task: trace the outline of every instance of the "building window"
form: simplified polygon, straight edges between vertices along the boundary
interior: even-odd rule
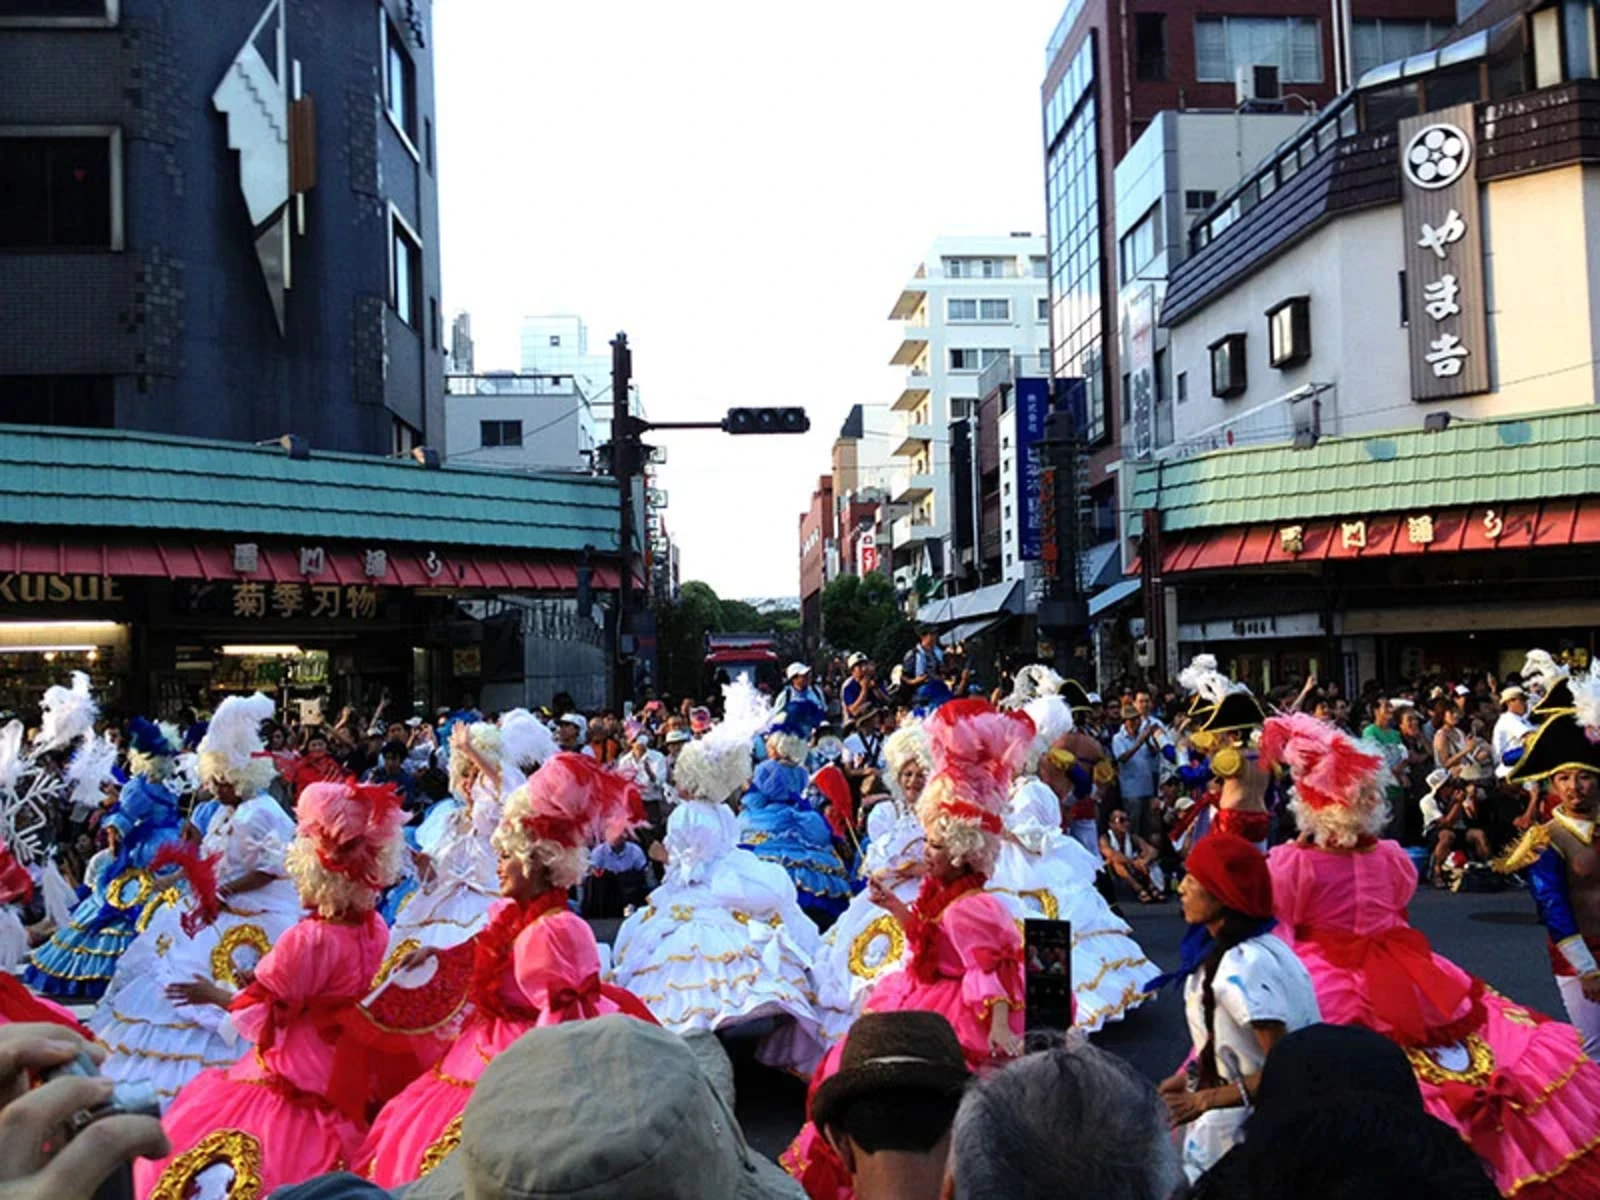
[[[1037,367],[1042,376],[1048,377],[1050,369],[1050,352],[1048,348],[1043,348],[1038,351],[1037,356]]]
[[[1135,72],[1137,80],[1155,82],[1165,81],[1167,77],[1165,13],[1136,13],[1135,18]]]
[[[1046,256],[1032,256],[1029,261],[1030,275],[1037,278],[1048,278],[1048,260]]]
[[[1010,300],[1003,298],[996,299],[979,299],[979,318],[984,321],[1005,322],[1010,320]]]
[[[61,375],[57,376],[0,376],[0,423],[99,428],[114,428],[113,382],[110,376]]]
[[[430,174],[434,173],[434,139],[433,124],[430,118],[424,118],[423,126],[424,130],[424,161],[426,169]]]
[[[421,433],[406,422],[394,417],[392,425],[392,438],[391,453],[396,456],[404,455],[423,443]]]
[[[1224,17],[1197,17],[1195,22],[1196,74],[1198,81],[1233,83],[1239,68],[1260,65],[1277,66],[1281,83],[1320,84],[1323,78],[1322,45],[1319,20],[1305,17]]]
[[[387,112],[397,127],[414,144],[417,139],[415,67],[404,44],[402,36],[393,24],[385,16],[382,21],[385,65],[385,100]]]
[[[440,349],[441,330],[440,325],[440,313],[437,298],[430,297],[429,304],[429,323],[431,348],[436,351]]]
[[[1203,189],[1199,190],[1185,190],[1185,209],[1192,212],[1208,210],[1216,203],[1217,195],[1216,190]]]
[[[485,448],[520,448],[523,443],[522,421],[518,420],[480,420],[480,447]]]
[[[1354,80],[1358,81],[1362,75],[1373,68],[1418,54],[1432,47],[1449,29],[1449,23],[1424,20],[1398,20],[1369,18],[1353,20],[1352,41],[1354,56]]]
[[[560,347],[562,343],[561,335],[551,335],[549,338],[549,343],[550,347],[555,348]]]
[[[422,259],[420,241],[396,211],[391,209],[391,259],[390,302],[399,318],[408,325],[417,329],[421,314]]]
[[[0,130],[0,251],[57,249],[122,250],[120,130],[72,127],[36,130],[11,126]]]
[[[1287,299],[1267,311],[1269,342],[1269,360],[1272,367],[1282,369],[1298,365],[1308,360],[1311,354],[1311,340],[1309,314],[1309,297],[1301,296]]]
[[[1225,336],[1209,346],[1213,395],[1219,398],[1228,398],[1243,394],[1247,387],[1245,354],[1246,334],[1234,333]]]
[[[1159,225],[1160,209],[1159,203],[1150,208],[1121,239],[1120,248],[1122,279],[1124,284],[1132,282],[1149,265],[1161,248],[1161,238]]]
[[[0,27],[17,28],[58,26],[103,28],[116,25],[119,11],[119,0],[0,0]]]
[[[949,369],[953,372],[977,372],[1003,358],[1008,352],[1002,348],[951,348],[949,352]]]
[[[1047,296],[1036,297],[1036,320],[1040,322],[1046,322],[1049,318],[1049,300]]]
[[[1187,372],[1180,372],[1176,378],[1176,403],[1181,404],[1187,401]]]
[[[959,298],[948,298],[946,309],[947,321],[972,321],[977,319],[977,299]]]

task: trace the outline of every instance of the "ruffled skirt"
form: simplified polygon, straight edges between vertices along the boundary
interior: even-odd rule
[[[383,1188],[396,1188],[426,1175],[459,1143],[462,1117],[476,1082],[493,1054],[479,1052],[475,1035],[470,1029],[462,1036],[472,1039],[470,1046],[458,1043],[444,1061],[417,1078],[383,1107],[353,1162],[356,1169]],[[494,1052],[514,1041],[518,1031],[526,1031],[526,1025],[513,1029]]]
[[[249,1045],[232,1034],[221,1012],[176,1006],[165,997],[166,986],[200,977],[237,992],[243,985],[244,976],[303,914],[293,883],[279,879],[261,889],[241,895],[210,924],[191,938],[182,930],[183,905],[166,903],[147,914],[148,924],[121,959],[111,984],[86,1024],[110,1052],[100,1072],[119,1081],[149,1082],[167,1106],[185,1084],[207,1068],[230,1066]]]
[[[446,949],[468,940],[485,925],[490,908],[498,898],[497,894],[464,883],[452,881],[425,886],[414,892],[400,904],[390,932],[388,966],[421,945]]]
[[[800,908],[823,923],[830,921],[844,911],[852,897],[849,877],[831,842],[823,845],[810,845],[791,837],[767,834],[757,830],[743,830],[740,847],[748,850],[758,858],[782,866],[794,883]]]
[[[862,892],[854,896],[844,913],[823,937],[823,945],[815,960],[813,969],[823,1040],[830,1045],[842,1039],[861,1012],[872,985],[909,962],[909,944],[899,921]],[[914,878],[902,881],[892,890],[909,906],[917,895],[920,881]]]
[[[48,943],[34,950],[23,973],[24,980],[35,992],[69,999],[96,1000],[103,994],[113,977],[119,959],[138,935],[141,916],[155,898],[156,878],[142,868],[128,868],[103,888],[97,886],[77,905],[66,928],[58,929]],[[109,905],[110,915],[100,916]]]

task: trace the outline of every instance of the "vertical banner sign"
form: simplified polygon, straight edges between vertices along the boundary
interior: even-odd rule
[[[1154,449],[1155,399],[1154,342],[1154,290],[1147,285],[1128,300],[1127,324],[1129,348],[1129,383],[1135,459],[1148,460]]]
[[[1410,365],[1413,397],[1420,402],[1488,392],[1490,384],[1479,191],[1475,168],[1475,109],[1470,103],[1403,120],[1399,127]]]
[[[871,530],[863,530],[858,535],[856,544],[857,554],[857,572],[859,576],[869,575],[877,571],[879,563],[875,532]]]
[[[1014,438],[1019,474],[1018,538],[1020,559],[1024,561],[1037,561],[1041,558],[1043,540],[1041,514],[1043,507],[1039,477],[1041,465],[1033,448],[1044,436],[1046,418],[1050,410],[1050,380],[1042,378],[1021,377],[1015,380],[1013,409],[1016,421]]]

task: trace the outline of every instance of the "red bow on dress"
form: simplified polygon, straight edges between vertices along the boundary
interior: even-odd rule
[[[1477,1009],[1477,988],[1444,972],[1433,959],[1430,943],[1422,933],[1410,927],[1397,927],[1376,936],[1364,936],[1326,926],[1297,927],[1295,938],[1319,945],[1331,964],[1342,969],[1362,971],[1374,1014],[1392,1028],[1399,1042],[1412,1047],[1445,1044],[1459,1039],[1465,1031],[1456,1028],[1464,1022],[1453,1018],[1463,1001],[1472,998]],[[1430,1026],[1418,1000],[1418,992],[1429,1001],[1448,1024]]]

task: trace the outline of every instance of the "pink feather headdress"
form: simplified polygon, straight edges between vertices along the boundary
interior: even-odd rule
[[[1022,712],[1001,712],[982,699],[962,699],[943,704],[925,721],[937,778],[944,777],[951,787],[951,797],[940,805],[946,815],[974,822],[995,834],[1001,830],[1009,785],[1024,759],[1035,732],[1033,721]]]
[[[383,877],[380,867],[385,849],[397,838],[406,819],[399,794],[392,785],[324,782],[307,785],[297,801],[297,834],[314,841],[319,861],[325,869],[380,890],[394,881]]]
[[[535,772],[526,786],[526,809],[515,815],[534,838],[571,848],[613,838],[647,822],[642,799],[636,787],[623,777],[609,772],[594,759],[576,753],[562,752],[549,759]]]
[[[1260,746],[1262,760],[1267,766],[1285,765],[1292,771],[1297,798],[1315,811],[1335,806],[1353,807],[1361,798],[1372,794],[1385,761],[1379,756],[1365,751],[1351,736],[1300,711],[1286,715],[1270,717],[1264,725]]]

